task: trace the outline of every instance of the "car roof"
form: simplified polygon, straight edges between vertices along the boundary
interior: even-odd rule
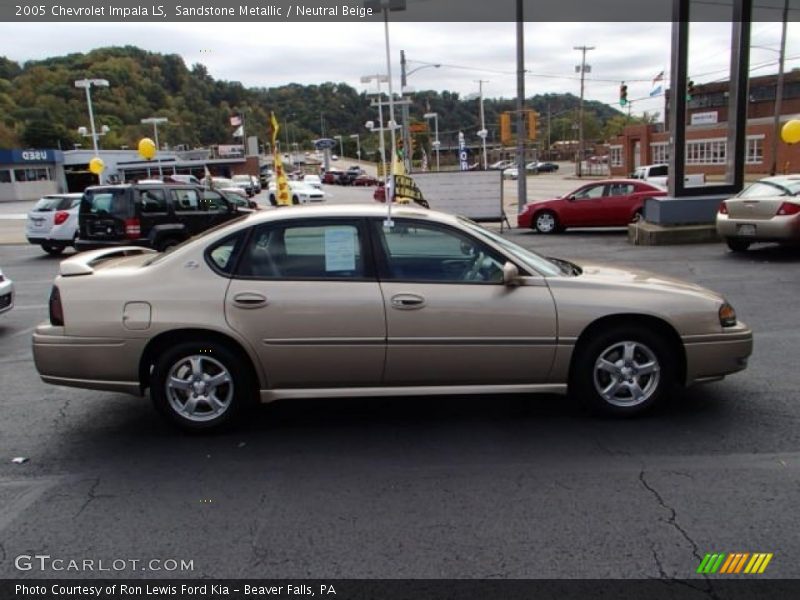
[[[332,205],[306,204],[302,205],[284,206],[247,217],[247,223],[252,224],[263,221],[268,221],[287,218],[291,219],[341,217],[357,218],[361,217],[376,218],[384,217],[388,214],[386,205],[354,204],[338,204]],[[457,223],[457,217],[453,215],[410,205],[392,205],[392,217],[421,218],[444,223]]]
[[[81,198],[84,193],[80,192],[78,193],[61,193],[47,194],[41,197],[42,199],[51,198],[67,198],[72,199],[77,198]]]

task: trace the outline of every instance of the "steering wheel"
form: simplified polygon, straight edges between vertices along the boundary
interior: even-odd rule
[[[472,263],[467,273],[466,272],[465,280],[470,281],[481,280],[480,269],[481,271],[482,264],[485,258],[485,254],[481,251],[478,251],[475,258]]]

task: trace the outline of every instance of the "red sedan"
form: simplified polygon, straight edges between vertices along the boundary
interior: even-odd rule
[[[643,212],[643,205],[646,198],[666,195],[666,190],[638,180],[620,179],[599,181],[585,184],[560,198],[531,202],[526,205],[523,212],[518,216],[518,227],[523,228],[531,228],[541,233],[552,233],[562,231],[568,227],[624,226],[633,221]]]

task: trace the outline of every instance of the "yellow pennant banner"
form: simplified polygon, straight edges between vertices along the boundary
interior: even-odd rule
[[[282,162],[282,158],[277,143],[277,138],[280,127],[273,111],[270,114],[270,125],[271,143],[273,150],[273,168],[276,180],[276,201],[279,206],[291,205],[291,195],[288,180]]]

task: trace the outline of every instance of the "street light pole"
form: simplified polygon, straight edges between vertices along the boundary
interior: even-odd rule
[[[440,169],[440,153],[439,155],[440,144],[438,132],[438,113],[434,112],[424,113],[424,117],[427,121],[427,119],[433,118],[435,122],[435,141],[433,142],[433,146],[435,150],[436,156],[436,167],[437,173]]]
[[[377,99],[379,118],[379,149],[381,157],[382,171],[384,186],[386,190],[387,173],[385,151],[384,126],[382,108],[383,104],[382,99],[382,94],[380,84],[389,80],[385,75],[376,74],[361,77],[361,83],[369,83],[374,79],[377,84]],[[374,130],[371,120],[367,125],[367,129]]]
[[[584,84],[585,74],[591,67],[585,64],[586,52],[596,48],[592,47],[584,46],[575,46],[574,49],[582,51],[582,59],[581,64],[578,68],[580,69],[580,92],[579,115],[579,121],[578,125],[579,131],[579,139],[577,163],[577,173],[578,177],[582,177],[582,169],[584,138],[584,111],[583,107],[584,101]]]
[[[516,116],[517,150],[517,163],[518,175],[517,179],[518,195],[517,207],[518,213],[522,212],[527,201],[527,183],[524,153],[525,149],[524,116],[523,112],[525,91],[524,44],[524,33],[523,0],[516,0],[516,18],[517,82]]]
[[[411,146],[410,133],[410,124],[409,105],[404,103],[402,106],[403,130],[404,159],[407,171],[411,172],[411,159],[410,150]],[[424,64],[409,71],[407,69],[407,63],[404,50],[401,50],[401,93],[405,93],[407,88],[407,80],[409,76],[418,71],[425,68],[440,68],[442,64]]]
[[[340,147],[340,157],[344,158],[343,147],[343,139],[342,135],[334,135],[336,136],[332,136],[339,141]]]
[[[483,99],[482,84],[489,82],[486,80],[478,80],[479,86],[480,117],[481,129],[478,133],[482,140],[483,166],[484,171],[488,169],[486,138],[488,133],[485,126],[484,105]]]
[[[86,95],[89,116],[90,120],[91,134],[95,156],[98,156],[98,135],[96,131],[91,98],[90,89],[92,85],[99,87],[109,87],[109,82],[104,79],[83,79],[74,81],[75,88],[84,88]],[[103,177],[102,172],[98,175],[99,183],[103,184]]]
[[[357,144],[357,152],[356,152],[358,160],[360,161],[361,159],[360,139],[360,135],[356,133],[357,134],[352,134],[349,136],[351,139],[355,139]]]
[[[160,148],[158,133],[158,124],[168,122],[168,118],[162,117],[153,117],[149,118],[144,118],[139,121],[143,124],[152,124],[154,129],[154,138],[157,154]],[[158,162],[159,172],[159,176],[163,181],[163,173],[162,166],[159,158]]]

